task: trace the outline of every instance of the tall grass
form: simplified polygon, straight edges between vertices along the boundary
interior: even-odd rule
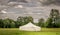
[[[42,30],[37,32],[35,31],[21,31],[17,28],[0,28],[0,35],[60,35],[60,28],[42,28]]]

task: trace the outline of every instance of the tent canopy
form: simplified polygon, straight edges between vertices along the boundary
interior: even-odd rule
[[[29,23],[23,26],[21,26],[20,25],[19,30],[30,31],[40,31],[41,29],[42,28],[35,25],[30,22]]]

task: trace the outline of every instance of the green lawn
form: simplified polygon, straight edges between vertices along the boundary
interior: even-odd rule
[[[7,28],[0,28],[0,35],[60,35],[60,28],[41,28],[43,29],[39,32],[33,32],[29,31],[31,32],[27,31],[21,31],[17,28],[9,28],[11,29]]]

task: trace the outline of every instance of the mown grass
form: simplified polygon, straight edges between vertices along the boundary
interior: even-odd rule
[[[60,28],[42,28],[42,30],[37,32],[35,31],[30,32],[32,31],[21,31],[17,28],[0,28],[0,35],[60,35]]]

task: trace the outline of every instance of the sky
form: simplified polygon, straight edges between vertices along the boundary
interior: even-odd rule
[[[17,17],[20,16],[31,16],[35,19],[39,19],[42,18],[47,19],[49,16],[49,12],[50,14],[51,9],[56,9],[60,10],[60,0],[5,0],[7,1],[3,0],[0,0],[0,18],[6,18],[6,17],[16,20]]]

